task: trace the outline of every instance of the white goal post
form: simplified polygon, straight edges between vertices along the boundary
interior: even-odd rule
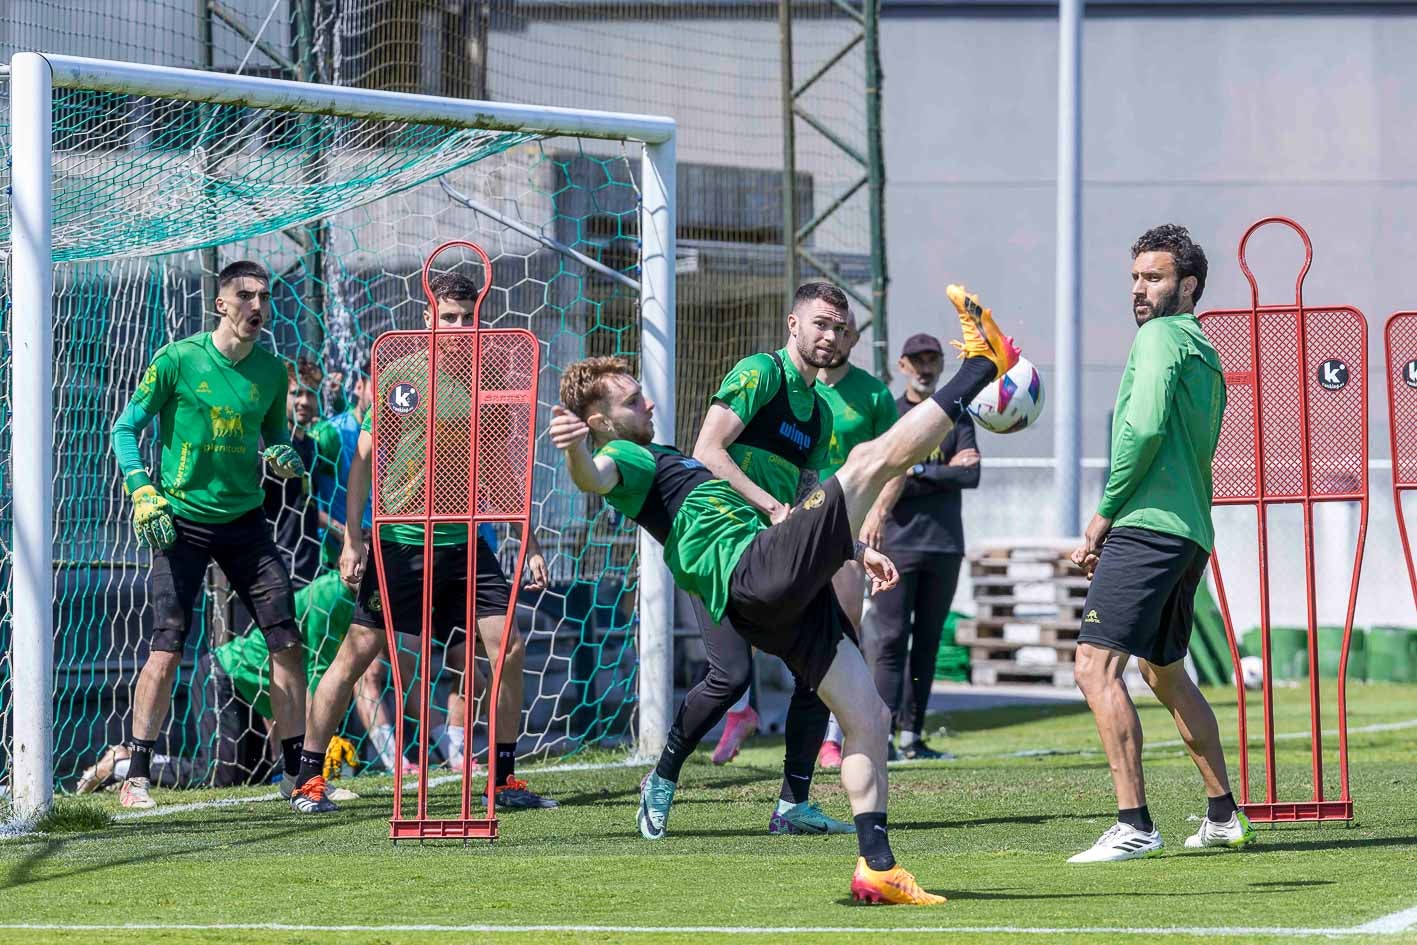
[[[53,105],[55,90],[80,90],[345,118],[415,122],[460,129],[484,129],[612,140],[642,144],[639,219],[640,264],[641,372],[645,394],[657,404],[658,439],[675,441],[675,122],[670,118],[477,101],[341,87],[66,56],[20,52],[10,61],[11,243],[8,261],[13,312],[11,390],[13,481],[13,547],[11,608],[13,701],[12,810],[19,818],[31,817],[49,807],[54,791],[54,423]],[[642,756],[660,752],[671,721],[673,585],[658,544],[642,533],[639,539],[638,722],[637,747]]]

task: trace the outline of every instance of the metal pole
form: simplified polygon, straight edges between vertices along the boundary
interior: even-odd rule
[[[783,131],[783,233],[785,302],[784,311],[789,310],[799,281],[799,264],[798,260],[795,140],[795,122],[794,111],[796,100],[793,84],[793,49],[791,0],[779,0],[780,67]]]
[[[886,252],[885,217],[885,166],[881,117],[882,73],[879,43],[880,0],[864,0],[864,23],[866,67],[867,171],[869,186],[872,285],[872,332],[873,370],[876,376],[884,379],[889,376],[887,301],[888,274]]]
[[[1065,537],[1080,534],[1081,372],[1080,341],[1081,292],[1080,287],[1081,191],[1081,45],[1083,0],[1059,0],[1059,30],[1057,161],[1057,236],[1055,286],[1055,351],[1054,438],[1056,503],[1058,510],[1058,534]]]
[[[18,818],[28,819],[46,810],[53,798],[53,496],[52,321],[53,299],[52,230],[52,78],[48,62],[40,54],[20,53],[11,59],[11,162],[12,252],[10,260],[13,304],[11,402],[24,408],[12,411],[13,548],[12,589],[13,809]]]
[[[655,405],[656,439],[661,443],[675,444],[675,383],[676,319],[675,315],[676,167],[675,139],[671,137],[662,143],[645,145],[642,158],[641,261],[641,381],[646,398]],[[641,757],[654,758],[664,749],[672,719],[673,681],[674,584],[658,542],[641,529],[639,541],[640,585],[639,612],[639,718],[638,751]]]

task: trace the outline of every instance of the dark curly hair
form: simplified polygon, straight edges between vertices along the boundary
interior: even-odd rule
[[[1185,227],[1177,224],[1164,224],[1150,229],[1141,235],[1131,247],[1132,259],[1145,252],[1169,252],[1173,257],[1179,280],[1189,276],[1195,277],[1197,284],[1191,300],[1199,303],[1206,283],[1208,264],[1204,251],[1193,239]]]
[[[462,301],[470,301],[475,299],[479,291],[479,286],[474,280],[462,274],[450,272],[440,272],[431,276],[429,280],[429,288],[435,298]]]

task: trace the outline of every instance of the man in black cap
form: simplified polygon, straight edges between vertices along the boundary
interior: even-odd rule
[[[879,547],[897,566],[901,580],[893,588],[873,595],[875,617],[864,637],[865,650],[879,694],[891,710],[896,740],[890,755],[910,759],[937,759],[951,757],[926,745],[922,733],[942,630],[956,589],[964,548],[960,490],[976,488],[980,477],[980,456],[970,415],[966,410],[935,450],[898,482],[898,497],[885,518]],[[898,366],[908,385],[896,404],[901,416],[935,392],[943,364],[942,348],[936,337],[923,333],[911,336],[904,344]]]

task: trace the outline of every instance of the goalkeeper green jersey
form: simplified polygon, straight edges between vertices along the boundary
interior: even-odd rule
[[[810,384],[798,371],[785,348],[775,353],[760,353],[741,360],[727,375],[712,399],[725,404],[746,426],[726,451],[750,480],[782,504],[795,503],[803,469],[820,470],[825,465],[832,432],[830,411],[818,393],[819,384]]]
[[[361,429],[372,434],[375,415],[379,415],[381,435],[380,450],[374,461],[380,462],[382,500],[377,507],[385,514],[415,515],[424,513],[423,491],[428,443],[428,355],[419,351],[397,360],[379,370],[379,388],[373,407],[366,412]],[[463,455],[473,404],[473,395],[465,380],[458,374],[439,372],[435,432],[449,443],[448,455]],[[424,543],[424,525],[392,524],[379,527],[379,539],[420,546]],[[467,544],[468,533],[466,524],[440,523],[433,525],[433,546]],[[460,485],[466,489],[465,472]]]
[[[626,440],[615,440],[600,448],[595,455],[609,457],[615,464],[621,480],[604,498],[613,508],[637,522],[664,546],[666,562],[679,587],[701,598],[715,621],[721,620],[728,602],[730,578],[747,545],[769,524],[754,507],[724,480],[715,478],[702,463],[671,447],[654,444],[645,447]]]
[[[894,397],[884,383],[868,372],[853,365],[844,376],[833,385],[818,380],[815,389],[831,413],[831,432],[827,443],[825,464],[820,471],[820,478],[824,480],[835,474],[845,462],[852,448],[879,436],[892,426],[899,415]]]
[[[1212,463],[1220,432],[1227,394],[1220,358],[1194,315],[1190,313],[1151,319],[1138,329],[1119,387],[1113,420],[1111,470],[1097,511],[1116,527],[1129,526],[1180,536],[1212,550],[1214,535],[1211,513],[1213,493]]]
[[[320,678],[331,664],[351,624],[355,600],[354,595],[336,571],[325,571],[308,585],[295,593],[295,614],[303,636],[308,688],[313,693]],[[236,693],[265,718],[274,718],[269,696],[271,681],[271,660],[265,637],[253,625],[244,636],[233,638],[213,651],[213,655],[231,680]]]
[[[217,347],[208,331],[168,344],[158,351],[112,431],[112,446],[129,493],[149,482],[138,445],[138,436],[157,417],[161,450],[161,490],[176,515],[203,523],[227,523],[264,504],[261,447],[290,442],[286,417],[287,369],[279,358],[257,345],[239,362],[230,361]]]

